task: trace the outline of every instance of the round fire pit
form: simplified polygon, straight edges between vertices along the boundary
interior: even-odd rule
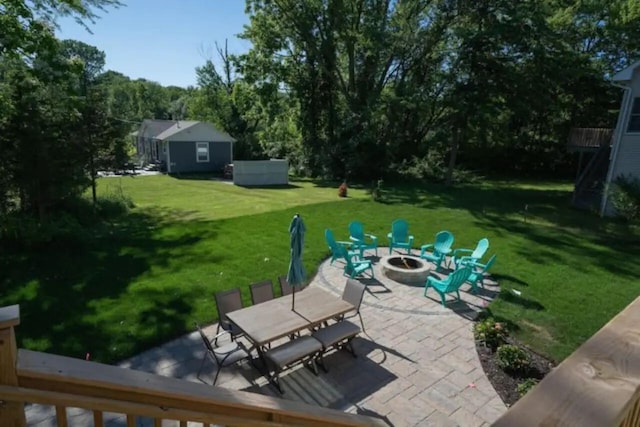
[[[401,283],[413,285],[420,285],[425,283],[431,269],[430,264],[426,261],[420,258],[408,255],[393,255],[381,258],[381,267],[384,274],[390,279]]]

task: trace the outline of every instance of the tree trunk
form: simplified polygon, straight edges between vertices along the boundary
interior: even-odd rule
[[[91,177],[92,197],[94,207],[96,206],[97,202],[96,180],[96,174],[93,151],[90,155],[90,173]]]
[[[450,153],[449,162],[445,177],[445,184],[450,187],[453,183],[453,173],[455,168],[457,155],[459,147],[461,133],[461,129],[458,127],[453,131],[453,135],[451,141]]]

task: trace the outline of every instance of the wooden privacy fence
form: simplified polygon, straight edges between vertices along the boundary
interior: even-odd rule
[[[58,427],[68,426],[67,408],[82,408],[93,412],[94,426],[100,427],[104,425],[103,412],[122,413],[126,418],[127,426],[135,426],[137,417],[141,416],[153,418],[155,426],[161,426],[164,420],[174,420],[182,427],[189,422],[200,422],[204,425],[219,424],[230,426],[354,426],[385,425],[380,420],[292,401],[246,392],[225,389],[98,363],[16,348],[14,327],[19,324],[19,309],[17,305],[0,309],[0,426],[22,427],[26,425],[24,403],[35,403],[54,406],[56,411]]]
[[[564,426],[597,427],[625,427],[640,426],[640,296],[581,346],[550,373],[535,387],[521,399],[493,425],[497,427]]]

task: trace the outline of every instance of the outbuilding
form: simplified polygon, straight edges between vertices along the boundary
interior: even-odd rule
[[[134,133],[134,137],[138,154],[146,163],[160,163],[168,173],[217,172],[221,172],[226,164],[233,163],[233,144],[236,140],[225,132],[218,130],[211,123],[195,121],[154,120],[144,119],[138,131]]]

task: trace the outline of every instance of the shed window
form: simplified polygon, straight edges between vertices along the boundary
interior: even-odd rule
[[[209,143],[207,142],[197,142],[196,145],[196,154],[197,162],[200,163],[205,162],[209,162]]]
[[[628,127],[628,132],[640,132],[640,97],[636,97],[634,100],[633,105],[630,116]]]

